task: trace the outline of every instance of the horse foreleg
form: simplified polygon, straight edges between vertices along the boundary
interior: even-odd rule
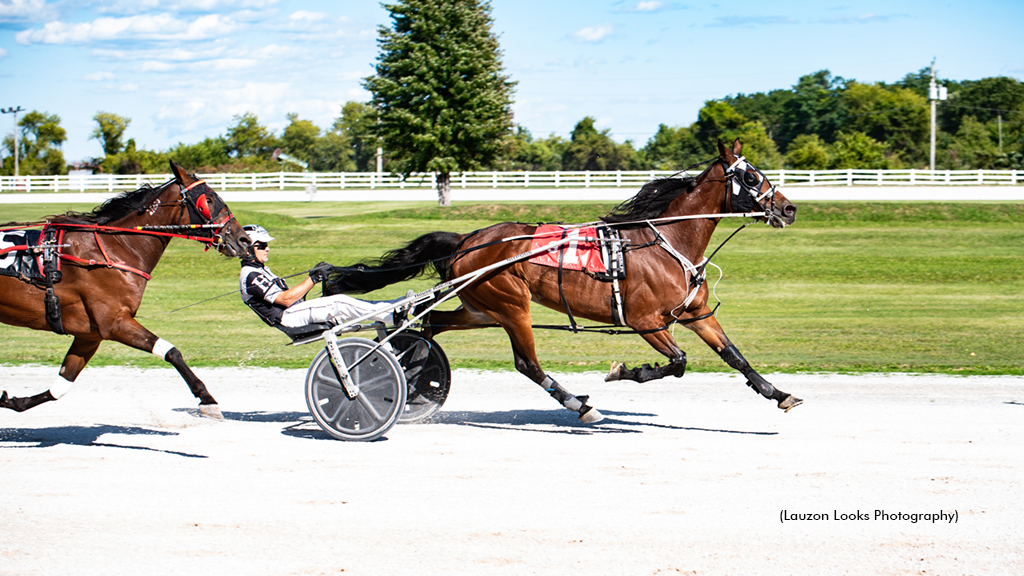
[[[751,367],[747,361],[733,344],[728,339],[716,318],[712,316],[686,326],[691,329],[714,350],[718,353],[724,362],[744,375],[747,379],[747,385],[766,398],[776,401],[779,408],[787,411],[801,404],[803,401],[776,388]],[[710,310],[696,311],[693,316],[698,316]]]
[[[116,330],[111,333],[110,339],[117,341],[134,348],[151,353],[171,364],[185,381],[193,395],[200,400],[200,413],[204,416],[217,419],[223,419],[222,414],[217,402],[209,392],[204,384],[191,370],[176,347],[169,342],[158,337],[130,317],[128,320],[119,324]]]
[[[609,373],[605,378],[606,382],[621,380],[632,380],[638,382],[644,382],[669,376],[682,377],[685,372],[687,360],[685,352],[681,350],[668,330],[657,330],[659,331],[641,334],[643,338],[656,350],[669,358],[669,364],[662,366],[656,363],[653,367],[647,364],[630,369],[623,363],[613,362]]]
[[[76,337],[63,362],[59,374],[55,379],[49,390],[29,397],[8,397],[6,392],[0,393],[0,407],[8,408],[18,412],[24,411],[49,401],[53,401],[62,398],[70,389],[71,385],[97,350],[102,340]]]

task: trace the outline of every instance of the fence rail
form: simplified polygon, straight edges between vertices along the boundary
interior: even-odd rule
[[[1024,184],[1024,170],[912,170],[840,170],[818,171],[792,170],[768,170],[764,172],[770,181],[782,187],[893,186],[928,186],[1015,185]],[[437,187],[435,174],[414,174],[405,179],[397,175],[375,173],[316,173],[277,172],[259,173],[206,174],[202,176],[213,189],[220,191],[320,190],[431,189]],[[466,172],[451,174],[452,189],[521,188],[638,188],[650,179],[674,175],[672,171],[589,171],[573,172],[558,171],[554,172]],[[37,192],[110,192],[140,188],[145,184],[159,184],[172,178],[171,174],[129,175],[98,174],[94,175],[28,176],[0,176],[0,193]]]

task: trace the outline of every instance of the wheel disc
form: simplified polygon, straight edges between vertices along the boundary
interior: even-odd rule
[[[379,438],[393,426],[404,409],[407,396],[407,386],[403,369],[393,354],[385,348],[381,348],[367,355],[376,345],[373,341],[360,338],[346,338],[338,341],[339,352],[359,390],[358,397],[350,400],[346,394],[326,348],[320,351],[311,364],[305,383],[305,390],[307,405],[311,414],[320,427],[331,436],[338,439],[367,441]]]
[[[403,369],[407,384],[407,400],[404,411],[399,418],[399,423],[415,423],[430,417],[442,407],[449,393],[451,380],[451,372],[449,362],[441,347],[434,341],[413,330],[403,330],[389,341]]]

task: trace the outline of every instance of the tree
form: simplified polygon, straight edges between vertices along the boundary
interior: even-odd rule
[[[889,151],[898,154],[905,163],[924,166],[928,158],[927,145],[930,127],[930,118],[927,100],[910,89],[902,88],[887,89],[881,84],[868,85],[850,81],[842,97],[848,114],[842,124],[842,129],[847,132],[861,132],[886,145]]]
[[[228,152],[227,140],[222,136],[212,137],[195,144],[184,144],[180,143],[170,149],[167,153],[168,158],[174,161],[191,172],[201,173],[222,172],[221,167],[232,162]]]
[[[680,170],[705,159],[706,152],[694,133],[694,129],[690,127],[670,127],[664,124],[660,124],[657,131],[640,151],[643,166],[647,168],[659,170]]]
[[[288,113],[287,117],[290,123],[283,131],[281,138],[281,148],[289,155],[309,163],[312,158],[314,149],[320,136],[320,128],[308,120],[300,120],[297,113]]]
[[[986,124],[979,121],[973,116],[968,115],[961,120],[959,130],[949,142],[944,142],[942,153],[937,153],[938,167],[949,169],[989,169],[994,168],[998,155],[998,149]]]
[[[609,134],[611,130],[607,129],[598,132],[594,125],[596,120],[592,117],[586,116],[573,129],[570,142],[562,156],[562,167],[566,170],[588,170],[592,171],[632,169],[637,163],[637,157],[631,142],[627,141],[621,145],[614,142]]]
[[[827,146],[816,134],[805,134],[797,137],[791,142],[785,158],[786,167],[798,170],[826,170],[829,165],[829,156]]]
[[[528,130],[521,126],[517,126],[510,145],[506,149],[504,153],[495,163],[495,169],[510,171],[514,170],[541,171],[556,171],[562,169],[562,161],[564,153],[569,144],[565,139],[553,134],[547,138],[535,139]]]
[[[376,156],[378,145],[378,138],[374,132],[374,128],[377,120],[377,111],[372,107],[364,103],[349,101],[343,107],[341,116],[335,120],[332,130],[340,136],[346,139],[351,149],[348,156],[354,164],[354,170],[362,172],[376,171]]]
[[[846,114],[841,96],[847,82],[842,77],[833,77],[827,69],[813,74],[802,76],[793,88],[793,96],[783,104],[782,121],[778,129],[778,135],[775,139],[781,149],[785,150],[796,137],[802,134],[817,134],[826,142],[833,142]]]
[[[486,0],[401,0],[395,4],[385,5],[393,21],[392,28],[379,26],[377,74],[365,79],[362,85],[373,94],[371,104],[379,113],[376,130],[395,170],[405,175],[418,171],[437,172],[439,206],[450,206],[450,172],[472,170],[493,163],[511,138],[512,123],[511,100],[515,84],[504,74],[498,40],[493,33],[490,3]]]
[[[100,111],[92,118],[98,125],[93,131],[90,138],[99,140],[105,156],[111,156],[120,153],[124,148],[123,140],[124,134],[131,121],[130,118],[122,117],[116,114]]]
[[[233,116],[236,124],[227,130],[227,149],[230,156],[234,158],[241,158],[252,156],[269,159],[269,157],[277,146],[277,141],[271,132],[264,126],[260,124],[256,115],[247,111],[245,114]]]
[[[829,147],[830,169],[888,169],[900,167],[898,159],[887,156],[884,144],[861,132],[839,132],[835,141]]]
[[[21,130],[19,138],[19,172],[23,175],[54,175],[64,173],[66,168],[61,146],[66,140],[66,130],[60,126],[60,116],[32,111],[23,116],[18,122],[18,126]],[[13,163],[14,141],[13,136],[4,139],[4,145],[11,155],[4,158],[4,174],[13,174]]]

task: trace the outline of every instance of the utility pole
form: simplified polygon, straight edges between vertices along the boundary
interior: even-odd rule
[[[931,111],[930,159],[930,170],[935,171],[936,132],[936,104],[938,100],[947,100],[947,88],[944,86],[937,86],[935,78],[935,60],[933,57],[931,68],[931,78],[929,88],[929,96]]]
[[[14,175],[16,178],[19,174],[19,157],[18,134],[17,113],[24,110],[19,106],[15,107],[11,107],[0,109],[0,113],[6,114],[11,112],[14,116]]]

